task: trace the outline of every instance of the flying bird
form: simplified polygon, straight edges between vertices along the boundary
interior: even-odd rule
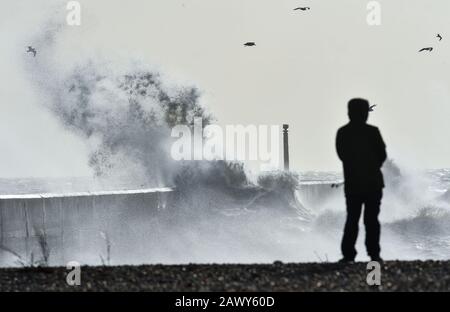
[[[437,34],[437,37],[439,40],[440,41],[444,38],[439,34]]]
[[[248,42],[244,44],[244,46],[249,47],[256,46],[255,42]]]
[[[418,51],[420,52],[427,51],[432,52],[433,51],[433,47],[426,47],[428,48],[423,48],[420,50]]]
[[[298,10],[307,11],[305,10],[310,10],[310,7],[298,7],[293,9],[295,10],[294,11]]]
[[[28,50],[25,52],[29,53],[33,53],[34,58],[35,57],[37,53],[36,49],[31,46],[28,46]]]
[[[373,106],[372,104],[369,108],[369,112],[371,112],[375,110],[373,109],[377,106],[375,103]]]

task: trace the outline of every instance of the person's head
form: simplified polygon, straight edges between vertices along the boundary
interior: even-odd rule
[[[366,123],[367,119],[368,119],[369,109],[369,103],[367,100],[359,98],[353,98],[355,99],[351,99],[348,103],[348,115],[351,122],[360,123]]]

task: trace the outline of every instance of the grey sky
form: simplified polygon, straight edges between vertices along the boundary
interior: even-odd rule
[[[382,25],[369,27],[366,22],[368,1],[354,0],[331,1],[255,0],[129,0],[82,0],[82,26],[68,28],[57,44],[60,58],[54,62],[71,62],[85,56],[128,58],[136,57],[155,66],[174,79],[198,86],[203,93],[203,102],[215,116],[220,124],[291,124],[291,166],[298,170],[341,170],[334,149],[334,138],[337,128],[347,121],[346,102],[353,96],[365,97],[378,106],[369,122],[379,126],[387,144],[389,154],[401,164],[422,168],[450,167],[450,144],[446,143],[450,127],[450,67],[447,59],[450,51],[450,25],[448,21],[450,2],[445,0],[382,1]],[[65,130],[40,102],[25,75],[21,58],[29,39],[48,19],[65,20],[65,1],[1,0],[0,23],[0,177],[27,176],[57,176],[86,175],[90,173],[87,163],[87,150],[83,141]],[[436,49],[430,54],[418,54],[418,49],[432,45]],[[311,12],[291,11],[298,5],[311,6]],[[242,43],[255,40],[257,47],[244,49]],[[439,43],[435,37],[438,31],[445,38]]]

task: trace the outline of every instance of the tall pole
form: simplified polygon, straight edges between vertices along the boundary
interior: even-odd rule
[[[283,146],[284,164],[284,170],[289,171],[289,152],[288,133],[289,125],[287,124],[283,124]]]
[[[0,200],[0,244],[3,245],[4,245],[5,241],[5,234],[4,225],[3,208],[3,203],[5,202],[4,200]]]

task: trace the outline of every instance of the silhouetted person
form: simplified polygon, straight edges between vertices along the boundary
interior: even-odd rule
[[[343,256],[342,262],[353,262],[357,254],[355,247],[358,234],[358,225],[362,210],[364,204],[364,222],[366,230],[366,238],[365,242],[368,254],[374,261],[381,261],[379,244],[380,234],[380,225],[378,219],[384,184],[381,168],[387,156],[384,142],[378,128],[367,124],[369,109],[369,101],[362,99],[351,99],[348,104],[348,114],[350,122],[338,130],[336,140],[336,147],[338,155],[343,163],[344,175],[344,183],[347,211],[347,215],[341,247]]]

